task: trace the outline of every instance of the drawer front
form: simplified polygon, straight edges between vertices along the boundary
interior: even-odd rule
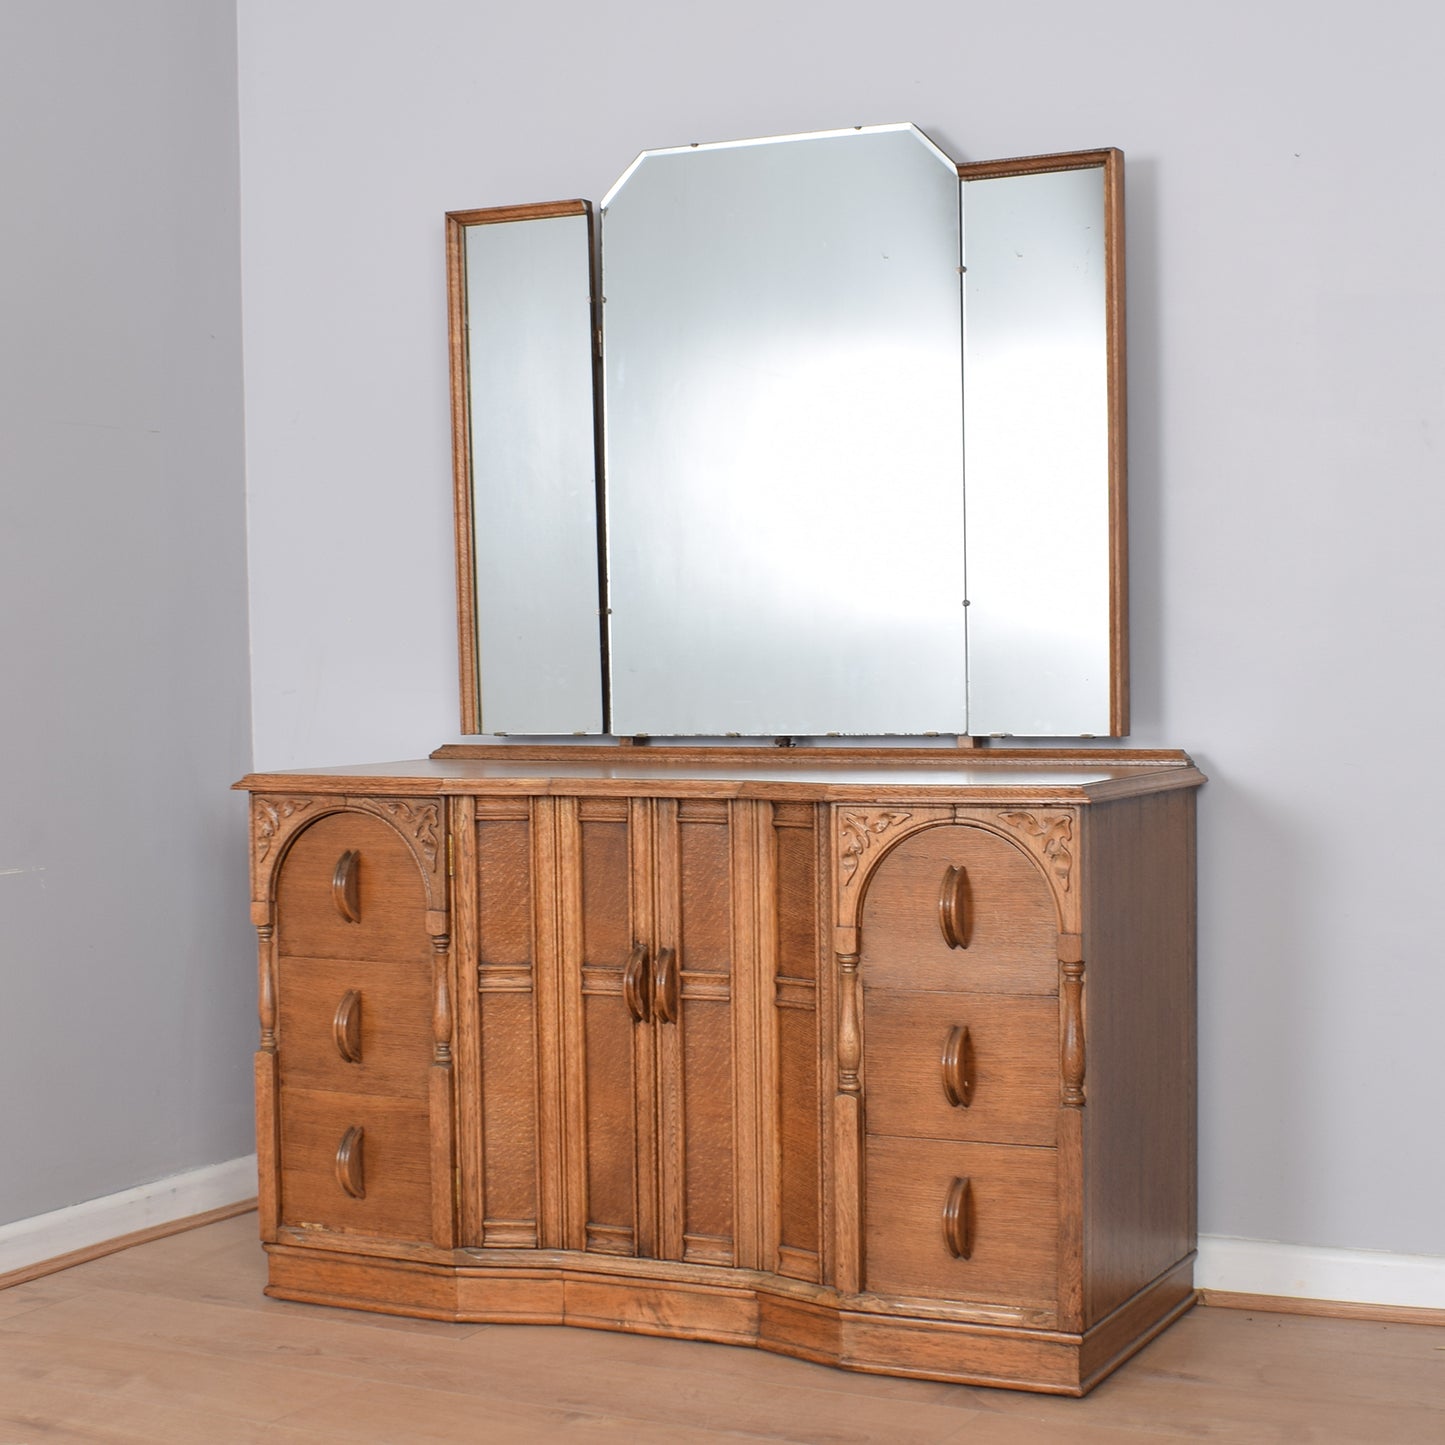
[[[282,1089],[322,1090],[425,1100],[433,1049],[431,960],[429,954],[416,962],[339,961],[321,958],[282,957],[278,964],[278,1059]]]
[[[866,1147],[866,1289],[879,1294],[1036,1307],[1054,1306],[1057,1296],[1059,1218],[1054,1150],[869,1136]],[[968,1257],[955,1257],[945,1239],[945,1211],[961,1193],[961,1223],[955,1227],[954,1244],[964,1244]]]
[[[871,1134],[1048,1146],[1054,1144],[1060,1096],[1057,1001],[1053,999],[976,993],[940,994],[867,989],[864,1007],[866,1125]]]
[[[292,1227],[316,1226],[368,1236],[426,1241],[431,1233],[431,1190],[428,1114],[423,1105],[374,1097],[284,1090],[281,1097],[281,1223]]]
[[[904,840],[882,861],[870,881],[862,915],[862,971],[865,984],[901,989],[998,992],[1040,995],[1057,992],[1057,916],[1050,886],[1030,856],[1021,848],[981,827],[955,824],[931,828]]]
[[[295,840],[282,865],[276,888],[277,947],[281,954],[302,957],[423,962],[429,957],[430,943],[425,924],[426,899],[423,879],[410,848],[390,825],[375,816],[353,812],[330,813],[305,829]]]

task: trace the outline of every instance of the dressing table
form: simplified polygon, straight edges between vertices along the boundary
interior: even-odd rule
[[[1021,748],[1014,737],[1118,737],[1127,732],[1121,156],[1111,150],[957,167],[911,126],[644,153],[594,215],[582,201],[459,213],[449,218],[463,733],[494,735],[414,762],[251,775],[251,909],[259,937],[260,1045],[256,1058],[260,1214],[273,1296],[445,1320],[569,1324],[751,1345],[851,1369],[1081,1395],[1194,1302],[1194,801],[1202,776],[1183,753],[1103,746]]]

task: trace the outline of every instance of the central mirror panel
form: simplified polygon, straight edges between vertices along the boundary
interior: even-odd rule
[[[602,203],[603,369],[611,731],[626,735],[911,734],[968,731],[964,542],[962,322],[958,169],[911,125],[644,153]]]

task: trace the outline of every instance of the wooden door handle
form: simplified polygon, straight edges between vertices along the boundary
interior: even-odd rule
[[[358,990],[352,989],[345,993],[337,1007],[333,1021],[334,1037],[339,1056],[348,1063],[360,1063],[362,1058],[361,1045],[361,1014],[362,996]]]
[[[648,950],[645,944],[635,944],[631,952],[623,973],[623,996],[628,1009],[635,1022],[645,1022],[649,1016],[649,993],[650,977],[647,965],[648,959]]]
[[[338,1146],[335,1161],[335,1173],[338,1184],[346,1194],[357,1199],[364,1199],[365,1195],[363,1152],[364,1127],[355,1125],[347,1129]]]
[[[972,1207],[971,1184],[968,1177],[955,1177],[948,1190],[943,1209],[942,1221],[944,1242],[951,1256],[956,1259],[970,1259],[973,1246]]]
[[[654,977],[653,996],[653,1009],[655,1015],[660,1022],[676,1023],[678,1014],[679,984],[680,980],[676,952],[672,949],[661,949],[658,955]]]
[[[942,1088],[950,1106],[968,1108],[971,1104],[975,1086],[971,1038],[967,1026],[956,1025],[950,1031],[944,1042],[941,1058]]]
[[[356,923],[360,922],[359,892],[359,869],[360,855],[357,850],[346,850],[340,856],[335,867],[332,882],[332,897],[338,912],[345,921]]]
[[[938,903],[940,928],[945,941],[950,948],[966,948],[968,939],[967,899],[968,885],[966,869],[961,866],[949,866],[945,871],[941,883]]]

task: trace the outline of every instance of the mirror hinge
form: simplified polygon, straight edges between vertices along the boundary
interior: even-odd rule
[[[447,837],[447,875],[449,878],[454,876],[454,835],[448,832]]]

